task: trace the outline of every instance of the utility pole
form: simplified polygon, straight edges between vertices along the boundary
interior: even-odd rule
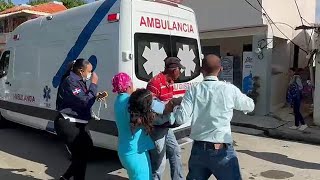
[[[313,113],[314,123],[318,126],[320,126],[320,50],[319,52],[320,46],[320,29],[318,26],[315,30],[315,34],[314,49],[316,50],[315,57],[315,64],[316,68],[315,73],[315,83],[314,90],[315,88],[314,98],[314,102]]]
[[[312,84],[314,88],[313,99],[313,115],[314,123],[318,126],[320,126],[320,25],[308,26],[304,25],[296,28],[296,30],[307,30],[314,29],[315,33],[314,34],[314,44],[312,48],[312,51],[308,54],[307,58],[309,59],[309,63],[308,63],[310,70],[310,75]],[[316,68],[315,73],[315,77],[313,74],[313,65],[315,61],[315,64]]]

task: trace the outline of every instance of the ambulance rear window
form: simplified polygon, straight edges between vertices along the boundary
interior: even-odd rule
[[[200,60],[199,56],[198,43],[196,39],[175,36],[154,34],[136,33],[135,36],[135,73],[137,78],[143,81],[149,81],[151,78],[164,70],[164,59],[169,56],[178,57],[181,59],[181,63],[186,67],[185,71],[181,73],[181,75],[177,83],[186,82],[192,80],[200,75]]]

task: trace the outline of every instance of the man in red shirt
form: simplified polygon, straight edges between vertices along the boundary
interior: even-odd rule
[[[162,180],[162,175],[165,169],[166,163],[166,154],[169,160],[171,171],[171,176],[172,180],[182,180],[184,179],[182,163],[181,158],[181,150],[173,132],[170,128],[162,126],[155,126],[154,130],[151,136],[155,142],[156,148],[150,152],[152,167],[152,175],[154,180]],[[174,93],[174,89],[173,84],[178,79],[181,74],[181,70],[186,68],[180,63],[180,59],[176,57],[169,57],[164,60],[165,62],[165,68],[164,72],[160,73],[150,80],[146,88],[151,91],[154,97],[163,102],[170,103],[173,101],[169,101],[173,98]]]

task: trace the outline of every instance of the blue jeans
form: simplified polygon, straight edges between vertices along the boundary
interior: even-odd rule
[[[298,96],[294,98],[293,101],[293,108],[295,119],[295,126],[297,126],[298,127],[301,123],[301,125],[305,125],[305,122],[303,117],[300,111],[301,102],[301,98],[302,97]]]
[[[214,146],[209,143],[199,142],[200,141],[195,141],[192,148],[191,155],[189,161],[189,173],[186,180],[207,180],[212,174],[219,180],[242,180],[240,170],[238,159],[235,152],[233,146],[228,144],[225,148],[217,150],[214,149]]]
[[[165,170],[166,164],[166,158],[168,155],[169,163],[170,163],[171,175],[172,180],[183,180],[184,178],[183,173],[183,169],[181,157],[181,150],[179,145],[172,130],[167,128],[158,128],[156,126],[151,136],[155,143],[156,148],[150,151],[150,155],[152,170],[152,174],[153,180],[162,180],[162,176]]]

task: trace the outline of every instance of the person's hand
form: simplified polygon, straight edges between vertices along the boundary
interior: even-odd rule
[[[183,97],[178,97],[180,98],[173,98],[171,101],[174,107],[180,105],[182,101]]]
[[[172,101],[169,101],[165,106],[165,108],[163,114],[171,114],[169,113],[173,112],[174,107],[175,107]]]
[[[104,100],[107,96],[108,98],[108,93],[105,91],[101,92],[99,92],[97,96],[97,100],[100,101]]]
[[[98,84],[98,75],[94,72],[92,72],[91,82],[94,84]]]

